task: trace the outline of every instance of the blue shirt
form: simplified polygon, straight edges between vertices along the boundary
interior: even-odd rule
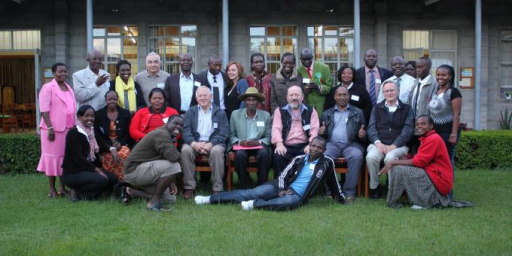
[[[333,134],[330,141],[335,143],[338,142],[342,144],[347,144],[348,142],[348,135],[346,127],[348,127],[346,125],[348,121],[350,105],[347,104],[346,110],[342,111],[338,110],[338,105],[335,106],[334,121],[334,125]]]
[[[300,172],[298,176],[292,183],[290,186],[294,191],[302,197],[303,197],[307,186],[309,183],[314,172],[315,167],[318,162],[319,159],[316,160],[310,163],[308,161],[309,157],[309,153],[304,159],[304,166]]]

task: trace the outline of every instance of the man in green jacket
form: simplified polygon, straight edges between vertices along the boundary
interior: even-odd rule
[[[305,48],[301,51],[301,55],[300,57],[302,64],[297,70],[299,74],[303,77],[303,87],[306,94],[306,99],[308,104],[314,106],[320,117],[323,112],[324,108],[325,98],[329,93],[332,86],[332,82],[330,68],[325,64],[317,61],[313,61],[313,54],[310,48]]]
[[[125,162],[123,171],[125,175],[124,180],[128,183],[140,189],[126,188],[125,186],[122,190],[122,199],[125,204],[129,203],[132,197],[144,198],[148,199],[147,209],[157,211],[165,211],[169,210],[162,204],[164,200],[172,200],[170,195],[175,195],[177,191],[175,183],[176,177],[181,171],[180,160],[181,162],[181,154],[177,148],[177,138],[182,134],[184,121],[183,117],[177,115],[173,115],[168,118],[167,124],[147,134],[133,149]]]

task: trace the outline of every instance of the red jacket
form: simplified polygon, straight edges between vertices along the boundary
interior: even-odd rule
[[[137,111],[133,117],[131,121],[129,131],[132,138],[137,142],[141,140],[146,134],[159,127],[148,127],[149,122],[150,118],[154,115],[160,114],[162,117],[162,119],[169,117],[173,115],[178,115],[178,112],[174,109],[169,107],[163,108],[161,110],[158,114],[150,107],[146,107]]]
[[[440,194],[444,196],[448,194],[452,189],[453,185],[453,172],[450,160],[446,146],[441,137],[433,130],[418,139],[421,143],[417,153],[412,160],[414,166],[424,169],[426,171],[432,182]]]

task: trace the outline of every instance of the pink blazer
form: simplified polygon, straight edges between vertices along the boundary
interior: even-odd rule
[[[66,109],[72,108],[76,114],[76,102],[75,98],[74,93],[71,87],[66,83],[66,85],[70,93],[64,94],[60,93],[60,89],[58,84],[54,79],[48,83],[43,85],[42,89],[39,95],[39,104],[40,112],[49,112],[50,119],[55,132],[63,132],[66,128]],[[40,128],[47,129],[46,123],[45,123],[43,118],[41,117]],[[76,116],[73,114],[73,123],[75,123]],[[69,99],[63,98],[63,95],[69,96]]]

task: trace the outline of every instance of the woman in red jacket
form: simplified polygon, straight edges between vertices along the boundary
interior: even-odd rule
[[[394,160],[389,162],[379,173],[380,175],[389,173],[389,189],[386,204],[389,207],[398,208],[402,206],[398,201],[405,191],[409,201],[415,209],[424,208],[429,208],[435,206],[448,206],[452,203],[448,195],[452,188],[453,184],[453,174],[449,155],[443,140],[433,129],[434,124],[432,118],[426,115],[421,115],[416,120],[415,135],[420,136],[419,140],[421,143],[417,153],[412,159],[404,160]]]
[[[165,95],[163,90],[159,88],[155,88],[150,91],[149,98],[151,106],[143,108],[137,111],[133,117],[130,124],[130,136],[137,142],[141,140],[145,135],[154,130],[164,125],[169,117],[178,113],[174,108],[167,107]]]

